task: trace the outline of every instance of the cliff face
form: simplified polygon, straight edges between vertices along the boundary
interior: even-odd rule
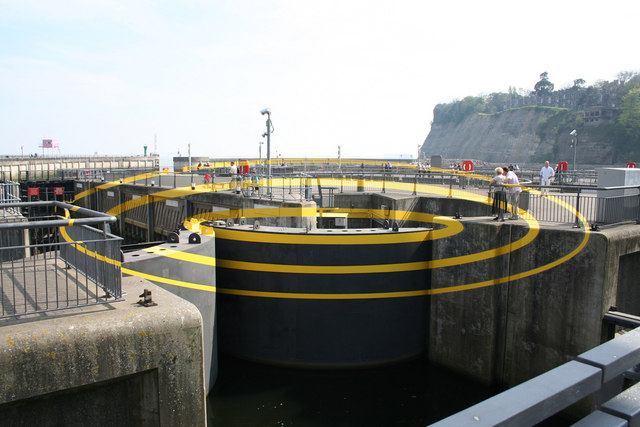
[[[434,124],[421,149],[422,155],[428,158],[433,155],[440,155],[446,159],[472,159],[505,164],[515,163],[524,164],[548,160],[554,163],[560,160],[573,162],[573,149],[569,133],[575,125],[575,119],[568,110],[530,107],[508,110],[493,115],[471,114],[459,123]],[[587,134],[580,132],[577,154],[577,164],[604,164],[613,162],[613,148],[604,141],[595,141]]]

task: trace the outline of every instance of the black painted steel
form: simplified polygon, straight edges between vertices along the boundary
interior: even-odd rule
[[[329,269],[333,266],[361,268],[368,265],[375,267],[380,265],[427,261],[431,260],[431,245],[429,241],[398,243],[343,244],[348,237],[343,234],[335,234],[336,244],[323,244],[251,242],[219,237],[216,233],[219,340],[221,350],[239,357],[273,364],[303,367],[350,367],[379,365],[412,358],[425,351],[428,339],[429,298],[425,291],[430,288],[430,272],[424,266],[412,271],[392,271],[401,267],[389,266],[387,273],[363,272],[343,274],[316,274],[310,271],[290,273],[287,269],[309,266],[323,266]],[[242,268],[224,268],[228,260],[272,264],[270,272],[250,270],[250,266]],[[380,230],[380,234],[393,234],[392,230]]]

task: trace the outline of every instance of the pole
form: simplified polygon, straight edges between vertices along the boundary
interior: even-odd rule
[[[577,151],[578,139],[577,132],[574,136],[574,157],[573,161],[574,169],[574,175],[575,177],[576,167],[576,155]]]
[[[268,192],[271,193],[270,187],[271,181],[271,163],[270,144],[271,124],[270,113],[271,112],[267,111],[267,120],[266,122],[267,130],[267,178]]]
[[[188,145],[188,158],[189,158],[188,162],[191,180],[191,185],[193,188],[193,176],[191,164],[191,159],[190,142]]]

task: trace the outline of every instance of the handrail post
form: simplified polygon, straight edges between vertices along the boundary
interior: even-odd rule
[[[640,185],[638,188],[637,186],[638,194],[638,204],[636,209],[637,213],[636,224],[640,224]]]
[[[580,228],[579,218],[580,210],[580,197],[581,189],[582,188],[578,187],[576,203],[576,217],[575,221],[574,228]]]

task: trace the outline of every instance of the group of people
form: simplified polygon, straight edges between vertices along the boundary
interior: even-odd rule
[[[504,215],[507,211],[507,195],[512,208],[511,214],[509,219],[519,219],[519,201],[522,190],[518,177],[514,170],[519,170],[516,165],[511,165],[507,167],[497,167],[495,170],[495,175],[489,184],[495,187],[494,192],[494,198],[493,213],[497,215],[493,220],[504,221]],[[541,195],[549,195],[549,187],[555,175],[555,171],[550,165],[549,161],[546,161],[539,174],[541,178]]]
[[[519,219],[519,200],[522,189],[518,177],[514,171],[514,166],[507,167],[497,167],[495,170],[495,175],[490,184],[495,187],[494,194],[494,200],[493,211],[497,216],[493,219],[501,222],[505,220],[504,214],[507,213],[507,193],[512,209],[511,215],[508,219],[515,220]]]

